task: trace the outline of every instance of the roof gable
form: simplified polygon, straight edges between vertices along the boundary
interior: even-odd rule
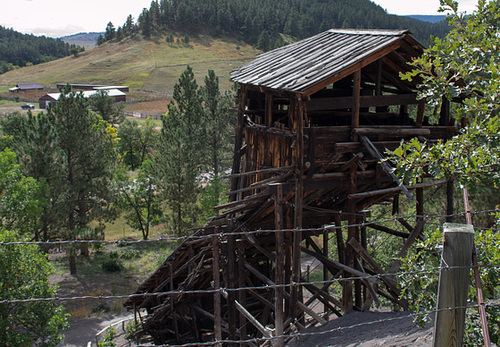
[[[357,70],[398,49],[401,41],[409,39],[412,45],[416,45],[419,51],[424,48],[410,37],[407,30],[362,30],[332,29],[311,37],[260,55],[255,60],[236,69],[231,74],[231,79],[235,82],[278,90],[283,90],[302,93],[325,81],[332,83],[353,72],[352,69]]]

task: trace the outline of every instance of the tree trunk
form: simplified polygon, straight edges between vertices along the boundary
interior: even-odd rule
[[[74,250],[71,250],[68,259],[69,259],[69,263],[70,273],[71,275],[75,275],[77,274],[76,263],[76,257],[74,253]]]

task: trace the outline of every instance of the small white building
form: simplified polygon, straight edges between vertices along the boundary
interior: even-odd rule
[[[61,95],[61,93],[49,93],[39,98],[39,107],[42,109],[46,109],[49,105],[57,102]],[[116,102],[126,102],[126,94],[118,89],[107,89],[107,95],[114,98]],[[90,90],[86,91],[81,92],[86,99],[93,95],[99,92],[99,90]]]

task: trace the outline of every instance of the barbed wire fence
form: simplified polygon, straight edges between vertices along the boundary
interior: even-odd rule
[[[295,282],[284,284],[265,285],[234,288],[223,287],[215,289],[185,290],[175,290],[147,293],[120,295],[91,295],[18,299],[10,299],[0,300],[0,305],[39,302],[51,302],[60,303],[77,300],[97,300],[95,301],[126,299],[141,297],[162,297],[175,295],[202,294],[209,294],[247,291],[263,289],[269,290],[280,288],[304,287],[310,285],[324,285],[356,280],[381,280],[385,277],[398,278],[412,275],[436,273],[442,270],[465,268],[472,270],[475,266],[459,267],[446,267],[438,266],[419,270],[377,274],[365,274],[361,276],[352,276],[319,281]],[[464,307],[459,306],[414,313],[400,317],[392,317],[371,322],[359,323],[315,332],[299,331],[279,336],[253,338],[244,340],[228,340],[191,343],[176,345],[169,344],[160,346],[169,347],[214,346],[231,343],[256,343],[260,344],[280,338],[290,339],[316,335],[330,334],[363,326],[405,319],[409,316],[413,318],[433,314],[445,310],[471,309],[478,308],[479,304],[472,302]],[[69,240],[0,242],[0,247],[27,245],[50,246],[59,246],[81,244],[99,244],[132,245],[136,244],[165,242],[178,244],[187,240],[204,239],[211,240],[215,233],[176,237],[163,237],[145,240]],[[327,229],[331,231],[339,228],[343,229],[350,226],[363,227],[383,223],[396,222],[402,218],[409,219],[424,218],[427,226],[438,228],[442,227],[442,221],[448,217],[465,218],[466,212],[449,215],[408,215],[361,222],[356,224],[328,225],[321,228],[291,229],[281,230],[290,232],[299,231],[306,233],[315,233]],[[240,236],[252,234],[274,233],[278,230],[267,229],[259,230],[224,232],[219,232],[215,235],[221,238],[229,236]],[[495,209],[472,211],[471,215],[482,215],[499,213],[500,209]],[[483,306],[488,307],[500,307],[500,298],[488,300]],[[500,264],[479,264],[475,268],[484,269],[500,269]],[[497,227],[486,228],[480,227],[475,227],[476,230],[488,230],[499,231]],[[148,344],[138,344],[134,346],[147,347],[159,346]],[[357,214],[360,218],[363,214]]]

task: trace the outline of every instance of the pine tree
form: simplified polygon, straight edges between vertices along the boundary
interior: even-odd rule
[[[111,23],[113,22],[108,22],[105,32],[104,39],[104,41],[109,41],[114,39],[116,35],[116,31],[114,25]]]
[[[172,221],[174,230],[177,235],[185,234],[187,228],[196,225],[198,212],[197,201],[199,190],[198,176],[200,172],[202,160],[204,131],[201,114],[202,114],[201,102],[197,84],[192,70],[189,65],[181,75],[178,82],[174,87],[173,97],[168,107],[168,113],[164,116],[162,129],[155,158],[154,173],[158,183],[165,195],[166,202],[172,213]]]
[[[203,105],[204,122],[206,131],[205,146],[207,150],[205,164],[209,171],[212,175],[211,180],[204,190],[204,196],[202,199],[202,206],[205,214],[209,216],[213,213],[212,208],[220,203],[222,199],[223,186],[219,179],[219,173],[229,168],[232,153],[231,136],[234,132],[234,117],[227,111],[234,106],[234,96],[228,93],[221,95],[219,88],[219,79],[213,70],[209,70],[207,75],[204,80],[204,85],[200,89]]]

